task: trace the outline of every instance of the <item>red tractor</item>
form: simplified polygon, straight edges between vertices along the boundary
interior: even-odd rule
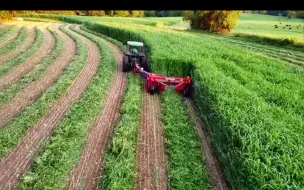
[[[144,78],[145,88],[150,94],[159,93],[166,90],[166,88],[175,88],[177,92],[182,93],[186,97],[191,97],[193,93],[193,82],[190,77],[184,78],[166,77],[157,75],[149,72],[149,67],[146,56],[144,52],[144,46],[142,42],[127,41],[127,50],[124,54],[122,62],[123,66],[123,72],[129,71],[133,69],[134,73],[137,74],[139,73],[142,78]]]

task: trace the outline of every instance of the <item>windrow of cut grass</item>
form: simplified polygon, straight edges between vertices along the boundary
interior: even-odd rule
[[[20,189],[61,189],[67,185],[69,174],[72,170],[74,166],[80,158],[85,145],[88,131],[90,126],[93,124],[105,103],[105,100],[108,90],[111,86],[116,68],[116,63],[111,49],[98,37],[71,27],[71,29],[95,42],[99,46],[101,53],[100,67],[92,82],[82,97],[71,109],[67,114],[63,122],[59,125],[50,139],[45,145],[43,150],[34,163],[32,169],[22,180],[19,186]]]
[[[33,126],[38,122],[40,118],[48,112],[48,108],[60,98],[68,89],[71,84],[83,67],[85,63],[88,54],[87,47],[79,39],[75,38],[77,45],[77,56],[76,58],[57,81],[55,85],[49,88],[36,102],[29,106],[10,124],[6,127],[0,130],[0,158],[2,158],[12,149],[18,144],[25,133],[27,129]],[[60,29],[67,33],[67,31],[62,25]]]
[[[121,110],[122,116],[120,121],[114,130],[113,139],[111,144],[104,156],[104,166],[102,178],[100,184],[100,189],[131,189],[134,187],[137,174],[137,170],[136,166],[137,162],[136,158],[137,150],[137,142],[139,131],[141,119],[141,112],[143,101],[143,90],[140,84],[142,84],[139,78],[130,73],[128,77],[128,87],[124,101]]]
[[[169,189],[213,189],[212,186],[211,180],[204,163],[205,159],[204,155],[201,150],[200,141],[199,136],[195,129],[194,124],[191,120],[183,101],[180,95],[170,90],[162,95],[162,119],[164,127],[165,145],[169,163],[168,168]]]
[[[47,68],[49,68],[54,62],[58,57],[62,51],[63,47],[63,41],[53,29],[50,29],[51,34],[55,37],[55,48],[51,54],[43,60],[44,61],[40,64],[31,72],[22,77],[18,82],[11,85],[8,88],[1,90],[0,95],[0,106],[2,106],[7,102],[11,100],[15,95],[27,86],[32,82],[38,80]]]
[[[6,46],[0,49],[0,56],[2,56],[15,49],[26,41],[27,36],[28,32],[28,30],[26,26],[23,26],[20,31],[17,38],[12,42],[10,43]]]
[[[40,29],[36,28],[36,33],[35,40],[32,46],[25,52],[21,54],[17,57],[16,58],[9,61],[5,64],[0,67],[0,76],[2,76],[6,74],[7,72],[11,70],[15,67],[23,63],[39,49],[43,43],[43,39],[44,39],[42,32]]]
[[[1,43],[5,40],[10,36],[11,36],[13,32],[17,29],[17,26],[15,25],[10,25],[5,31],[1,33],[0,38],[0,43]]]
[[[247,71],[263,73],[265,81],[269,81],[274,86],[285,83],[290,76],[295,88],[303,89],[303,71],[288,67],[282,62],[257,55],[253,52],[226,42],[216,41],[206,36],[197,36],[167,29],[132,24],[101,22],[91,22],[81,18],[56,15],[51,15],[50,18],[76,23],[84,24],[89,29],[106,35],[123,42],[130,40],[141,41],[146,44],[152,69],[159,74],[178,76],[188,75],[191,73],[195,83],[195,101],[199,112],[209,130],[211,138],[222,168],[233,189],[284,189],[289,188],[300,189],[304,187],[304,175],[302,167],[304,160],[304,138],[301,132],[304,126],[303,118],[292,114],[288,114],[278,107],[272,105],[257,93],[247,88],[221,69],[217,63],[229,61],[236,65],[244,64],[248,66]],[[302,97],[301,90],[297,90],[290,99],[297,100],[293,97]],[[276,87],[264,90],[276,92]],[[261,87],[259,83],[252,84]],[[249,67],[256,64],[256,68]],[[289,87],[282,87],[282,91]]]

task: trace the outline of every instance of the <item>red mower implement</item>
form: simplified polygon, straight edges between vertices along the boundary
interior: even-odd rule
[[[193,93],[193,80],[189,77],[185,78],[181,78],[169,77],[159,76],[153,73],[149,73],[149,68],[146,56],[143,52],[144,51],[143,47],[143,43],[139,42],[127,41],[127,50],[124,54],[122,62],[123,66],[123,72],[131,71],[132,67],[135,74],[139,74],[144,80],[145,84],[145,88],[150,94],[159,93],[166,90],[168,88],[175,88],[178,93],[182,93],[186,97],[191,97]],[[134,46],[137,47],[138,48],[134,48]]]

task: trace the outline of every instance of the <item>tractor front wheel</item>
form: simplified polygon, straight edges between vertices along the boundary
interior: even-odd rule
[[[128,62],[129,57],[127,55],[123,55],[122,66],[122,70],[123,72],[127,72],[131,70],[130,64]]]
[[[189,85],[186,85],[184,89],[184,93],[183,91],[184,96],[188,98],[193,96],[193,87]]]

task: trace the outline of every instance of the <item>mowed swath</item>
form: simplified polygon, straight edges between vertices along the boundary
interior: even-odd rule
[[[138,171],[137,181],[135,185],[135,189],[167,189],[167,174],[166,167],[167,169],[163,132],[163,126],[160,120],[161,118],[161,106],[159,97],[155,95],[151,95],[147,93],[144,93],[144,100],[142,114],[142,118],[138,143],[138,167],[137,165]]]
[[[36,34],[35,29],[35,27],[31,27],[31,25],[29,25],[27,31],[28,29],[28,35],[24,43],[17,47],[12,51],[7,54],[1,56],[0,59],[0,65],[1,65],[10,60],[16,57],[31,47],[32,44],[34,43]]]
[[[82,94],[85,90],[96,73],[98,68],[100,58],[99,49],[95,44],[88,40],[76,35],[77,37],[81,38],[88,47],[89,54],[88,55],[87,61],[85,66],[74,81],[66,94],[51,107],[48,112],[36,125],[29,129],[21,141],[14,150],[13,150],[4,158],[0,164],[0,188],[6,188],[11,189],[15,187],[19,180],[29,169],[33,161],[42,147],[44,142],[47,140],[54,130],[60,123],[63,119],[66,113],[73,104],[80,98]]]
[[[26,88],[20,92],[9,102],[3,106],[0,110],[0,128],[6,125],[23,111],[26,107],[32,103],[38,98],[39,98],[46,89],[53,85],[63,72],[65,69],[72,61],[75,56],[76,50],[76,45],[73,39],[72,39],[67,35],[58,29],[58,25],[56,32],[57,32],[61,38],[63,38],[65,42],[64,49],[60,56],[52,66],[46,70],[42,78],[32,83]]]
[[[27,61],[16,68],[15,68],[5,75],[1,77],[0,78],[0,89],[6,88],[9,85],[17,81],[26,74],[31,71],[35,68],[37,64],[41,63],[45,57],[46,57],[54,50],[55,46],[55,39],[47,28],[43,28],[43,30],[44,40],[42,45],[38,50],[37,52],[27,59]]]
[[[4,40],[0,42],[0,48],[1,48],[7,45],[16,39],[21,29],[21,26],[16,25],[14,29],[11,29],[14,31],[6,31],[10,33],[9,34]],[[3,36],[4,31],[2,34]]]
[[[113,85],[107,97],[106,103],[104,108],[96,121],[91,127],[90,131],[84,151],[80,160],[75,167],[71,174],[70,181],[67,189],[74,189],[82,187],[83,185],[88,189],[97,189],[99,182],[99,178],[102,174],[102,164],[103,154],[111,138],[112,133],[115,125],[118,120],[119,116],[119,111],[125,92],[127,85],[127,75],[121,72],[121,66],[122,68],[121,59],[122,55],[120,51],[117,47],[110,43],[106,42],[113,50],[118,64],[117,66],[116,77],[113,82]]]

